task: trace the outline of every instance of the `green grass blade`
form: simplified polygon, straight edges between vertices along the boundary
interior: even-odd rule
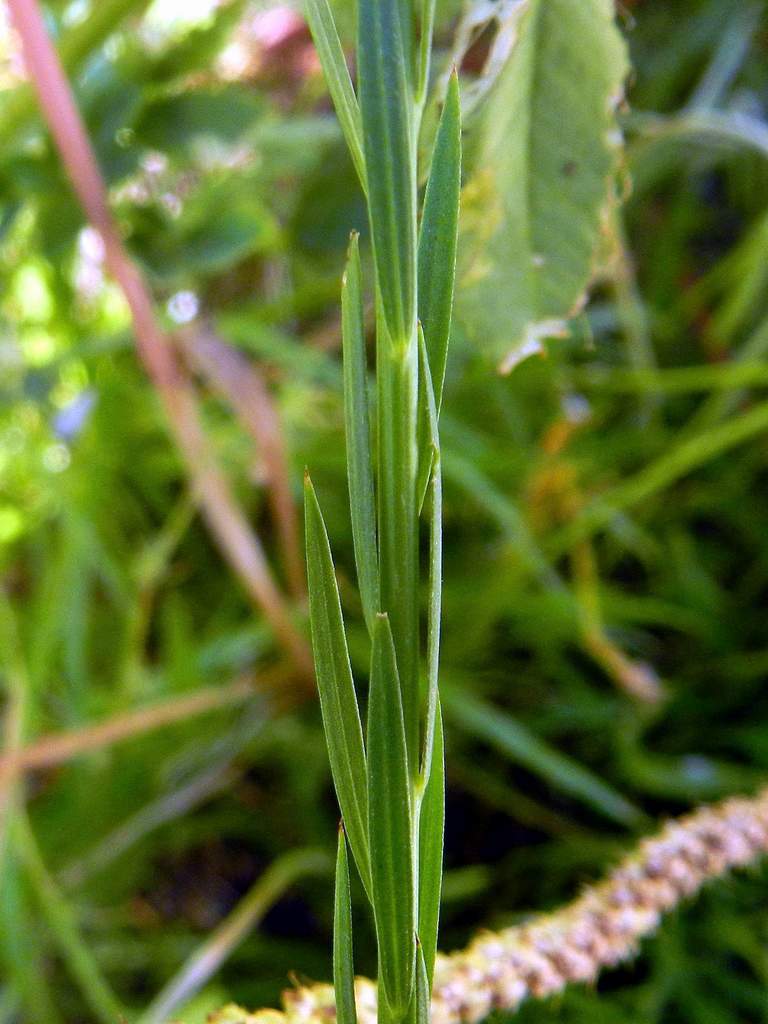
[[[66,1024],[59,1009],[60,991],[54,993],[49,981],[50,965],[49,951],[46,947],[48,938],[30,904],[31,896],[21,877],[21,868],[12,857],[6,857],[0,875],[0,964],[2,968],[3,986],[15,993],[26,1019],[54,1024]],[[11,1020],[22,1019],[12,1016]]]
[[[416,194],[414,148],[412,136],[412,104],[401,31],[400,0],[360,0],[358,14],[358,77],[364,148],[368,177],[368,201],[378,288],[384,317],[392,342],[398,346],[405,346],[412,337],[415,312],[416,252]]]
[[[428,1024],[430,1018],[431,990],[429,974],[426,967],[424,954],[420,943],[417,949],[416,975],[415,984],[415,1024]]]
[[[305,12],[333,103],[362,187],[366,190],[366,174],[361,131],[360,111],[332,13],[327,0],[305,0]]]
[[[624,480],[588,505],[569,523],[547,541],[547,553],[552,557],[558,557],[578,542],[605,528],[621,512],[653,496],[695,469],[754,436],[768,431],[768,402],[761,402],[740,415],[714,427],[700,432],[675,444],[634,476]]]
[[[75,913],[49,873],[25,813],[21,811],[15,815],[12,825],[18,854],[40,908],[61,955],[89,1007],[94,1018],[108,1024],[124,1019],[123,1009],[105,978],[97,961],[81,933]]]
[[[371,860],[371,892],[377,932],[381,993],[394,1016],[407,1012],[413,990],[415,950],[415,916],[413,882],[412,821],[408,763],[400,688],[393,641],[388,616],[378,615],[373,636],[368,716],[368,783],[369,837]]]
[[[339,828],[336,867],[333,940],[333,973],[336,1007],[336,1017],[338,1024],[357,1024],[357,1018],[354,985],[354,970],[351,901],[346,837],[343,826]]]
[[[404,1019],[404,1024],[428,1024],[430,1017],[430,986],[423,954],[420,942],[417,939],[415,982],[413,996],[407,1014]]]
[[[305,521],[311,633],[320,703],[333,778],[350,845],[363,882],[368,891],[370,873],[367,837],[368,820],[367,803],[367,772],[362,730],[348,653],[341,608],[328,537],[322,515],[312,483],[307,475],[305,479]]]
[[[403,42],[403,52],[409,81],[413,81],[414,61],[414,44],[415,40],[414,7],[413,0],[399,0],[400,23]]]
[[[418,933],[428,980],[428,990],[431,990],[437,944],[442,881],[445,804],[445,774],[442,717],[438,699],[435,717],[434,740],[428,782],[421,802],[419,826],[419,890]]]
[[[368,406],[364,323],[358,236],[355,232],[351,239],[342,292],[342,319],[345,427],[348,478],[353,539],[358,578],[364,613],[369,632],[373,633],[374,619],[379,607],[379,589],[374,488],[372,464],[372,453]]]
[[[442,604],[442,481],[436,405],[424,336],[419,328],[420,354],[420,375],[423,416],[426,420],[429,443],[424,446],[420,454],[421,464],[428,467],[427,473],[429,496],[429,557],[426,654],[427,666],[427,691],[423,725],[424,738],[420,762],[420,769],[423,776],[427,776],[431,763],[438,690],[441,616]]]
[[[458,79],[455,71],[451,76],[434,148],[431,169],[426,191],[418,251],[418,315],[423,327],[429,358],[438,413],[441,405],[452,311],[456,261],[461,164],[461,130]]]
[[[435,10],[435,0],[421,0],[420,9],[420,28],[419,61],[416,91],[416,101],[421,109],[424,105],[428,88]]]
[[[422,324],[418,322],[419,364],[418,397],[418,453],[416,490],[418,513],[422,514],[427,491],[431,478],[433,463],[439,450],[439,439],[436,408],[434,404],[434,391],[425,342]]]
[[[491,745],[511,759],[547,781],[555,789],[571,796],[620,824],[631,827],[643,824],[643,815],[636,807],[602,780],[577,762],[553,749],[510,716],[463,688],[442,686],[442,703],[455,725],[464,731]]]

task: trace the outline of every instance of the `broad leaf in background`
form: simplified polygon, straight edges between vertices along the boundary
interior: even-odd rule
[[[265,105],[253,92],[234,85],[224,87],[200,89],[158,98],[146,104],[135,126],[135,135],[140,144],[162,151],[186,150],[194,152],[202,140],[213,139],[220,144],[236,144],[264,115]]]
[[[611,0],[525,0],[506,7],[506,20],[498,31],[515,32],[514,45],[491,90],[475,111],[466,142],[467,183],[463,191],[457,313],[470,336],[486,346],[505,371],[537,347],[539,339],[564,333],[567,318],[581,307],[595,268],[602,219],[612,196],[619,152],[616,112],[628,66],[625,45],[616,26]]]

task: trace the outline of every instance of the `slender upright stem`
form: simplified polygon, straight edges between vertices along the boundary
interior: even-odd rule
[[[442,390],[452,302],[460,176],[460,112],[457,78],[452,79],[441,119],[419,240],[417,146],[427,85],[435,0],[420,0],[418,52],[415,35],[415,0],[358,0],[358,96],[353,93],[327,0],[307,0],[313,34],[353,155],[361,142],[375,276],[376,316],[376,511],[365,467],[370,448],[360,267],[353,233],[343,293],[345,420],[355,554],[363,608],[372,643],[366,738],[363,745],[331,552],[314,490],[309,483],[306,492],[308,570],[313,644],[331,765],[351,851],[362,874],[374,913],[379,957],[378,1024],[428,1024],[441,889],[444,771],[437,683],[441,576],[441,512],[437,416]],[[351,913],[338,916],[334,977],[342,1024],[354,1024],[354,1007],[344,980],[352,974]],[[419,541],[422,506],[429,512],[429,557],[427,617],[427,672],[422,685],[420,638],[421,583]],[[347,892],[343,859],[337,871],[337,894]]]
[[[419,720],[420,710],[418,671],[419,662],[418,609],[418,513],[416,502],[418,363],[415,337],[404,344],[393,345],[380,324],[377,349],[378,443],[378,490],[381,610],[389,615],[396,649],[401,686],[409,761],[412,776],[418,769]]]

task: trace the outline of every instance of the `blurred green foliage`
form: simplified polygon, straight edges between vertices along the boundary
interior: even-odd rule
[[[767,25],[761,5],[734,0],[639,0],[618,7],[634,66],[624,120],[629,196],[606,230],[607,260],[590,302],[564,338],[500,378],[493,363],[506,326],[481,351],[459,325],[453,338],[444,398],[445,570],[444,652],[449,790],[442,948],[455,947],[479,926],[500,926],[567,899],[666,814],[757,785],[768,771],[768,539],[768,374]],[[0,553],[5,584],[0,657],[9,707],[21,708],[20,739],[83,727],[268,666],[276,654],[270,635],[224,564],[198,517],[156,396],[137,362],[122,296],[103,276],[98,242],[88,230],[33,106],[5,61],[0,180]],[[297,502],[302,468],[311,463],[336,553],[354,663],[362,631],[345,497],[337,296],[348,231],[363,225],[363,205],[305,33],[299,23],[276,42],[265,28],[271,7],[234,1],[202,14],[176,4],[113,1],[88,13],[79,2],[48,4],[127,242],[147,273],[169,327],[199,312],[264,372],[283,418]],[[0,1021],[92,1021],[67,936],[68,921],[132,1017],[148,1004],[274,860],[298,848],[334,849],[336,815],[317,706],[256,695],[246,706],[197,717],[28,775],[23,788],[37,852],[11,835],[2,850]],[[768,1021],[768,877],[761,870],[718,886],[670,919],[631,965],[551,1005],[527,1004],[518,1020],[726,1023]],[[228,997],[250,1006],[274,1003],[288,976],[329,977],[332,883],[315,875],[296,879],[183,1016],[190,1024]],[[275,553],[257,451],[225,399],[200,384],[206,424],[250,519]],[[439,47],[448,53],[458,2],[440,4]],[[360,967],[372,973],[372,936],[356,930]]]

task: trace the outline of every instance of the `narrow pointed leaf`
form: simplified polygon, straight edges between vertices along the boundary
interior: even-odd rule
[[[414,149],[411,109],[412,103],[404,53],[400,11],[401,0],[360,0],[358,11],[358,79],[365,159],[367,170],[369,212],[378,286],[384,318],[393,343],[402,346],[411,338],[415,313],[416,249],[416,195]]]
[[[429,544],[428,598],[427,613],[427,692],[424,722],[424,739],[420,764],[422,774],[428,773],[431,762],[438,690],[441,616],[442,576],[442,478],[436,405],[424,336],[420,331],[420,369],[421,391],[429,441],[421,453],[422,464],[428,466]]]
[[[430,991],[428,975],[420,942],[417,939],[415,984],[412,999],[406,1015],[402,1024],[429,1024],[430,1016]],[[388,1021],[382,1024],[391,1024]]]
[[[435,0],[421,0],[420,7],[420,26],[419,61],[416,93],[417,103],[423,106],[426,96],[428,85],[435,10]]]
[[[430,1016],[431,991],[429,974],[426,967],[424,954],[420,943],[417,949],[417,956],[414,1000],[415,1004],[415,1024],[429,1024]]]
[[[635,827],[644,821],[642,812],[600,777],[538,737],[510,715],[471,692],[468,687],[451,684],[447,688],[444,680],[442,688],[443,705],[447,715],[458,729],[489,744],[513,762],[519,764],[545,780],[557,791],[565,793],[598,811],[606,817],[628,827]]]
[[[399,0],[400,16],[400,21],[403,43],[403,50],[409,83],[412,80],[414,65],[414,48],[415,36],[414,11],[413,0]]]
[[[357,1020],[354,985],[354,971],[351,902],[346,836],[342,825],[339,830],[336,866],[333,944],[333,974],[336,1008],[336,1017],[338,1024],[357,1024]]]
[[[428,990],[431,991],[437,943],[442,882],[443,850],[445,807],[445,779],[442,719],[438,698],[435,717],[434,740],[427,785],[421,802],[419,828],[419,898],[418,931],[428,979]]]
[[[349,659],[338,591],[327,533],[315,492],[310,480],[305,478],[305,516],[310,620],[316,675],[330,764],[338,800],[351,846],[363,883],[368,890],[370,873],[367,837],[367,771],[361,724]]]
[[[379,951],[380,986],[392,1015],[402,1015],[407,1011],[413,990],[415,951],[415,922],[412,837],[412,819],[408,764],[400,689],[393,641],[388,616],[379,614],[374,628],[368,714],[368,782],[369,836],[371,859],[371,889]]]
[[[345,427],[349,492],[354,550],[363,609],[368,629],[372,633],[375,614],[379,609],[379,594],[375,507],[371,441],[369,420],[363,307],[358,238],[356,232],[351,239],[342,292],[342,319]]]
[[[433,461],[439,449],[436,408],[434,404],[434,391],[422,324],[418,322],[419,368],[418,395],[418,425],[417,429],[418,449],[418,460],[416,490],[418,513],[422,514],[427,489],[430,483]]]
[[[455,72],[451,76],[437,135],[425,197],[418,252],[418,315],[423,327],[434,385],[436,406],[440,410],[452,313],[456,260],[461,169],[461,133],[458,79]]]
[[[438,693],[442,603],[442,478],[439,449],[434,456],[429,497],[430,505],[428,594],[427,617],[427,696],[426,731],[424,753],[424,764],[428,766],[431,761],[431,750],[434,733]]]
[[[305,0],[305,12],[332,100],[355,167],[364,191],[366,187],[366,178],[359,108],[330,6],[327,0]]]

